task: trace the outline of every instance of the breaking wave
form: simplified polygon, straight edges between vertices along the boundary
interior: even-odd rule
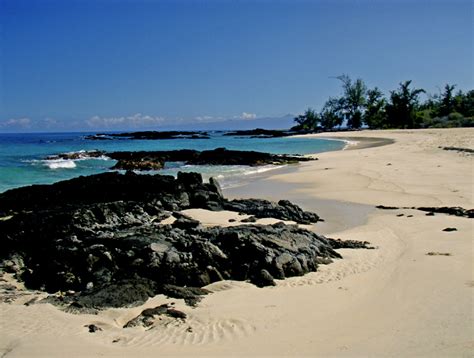
[[[59,159],[55,159],[53,160],[47,160],[43,161],[45,166],[46,166],[51,169],[71,169],[76,168],[76,163],[72,160]]]

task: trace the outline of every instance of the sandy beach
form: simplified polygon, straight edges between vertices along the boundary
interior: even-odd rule
[[[474,302],[473,219],[439,214],[428,216],[423,211],[411,209],[379,210],[376,205],[401,207],[456,206],[473,209],[473,156],[468,153],[444,150],[439,147],[458,147],[474,149],[474,128],[452,129],[365,131],[317,134],[316,137],[345,139],[349,142],[345,150],[318,154],[319,160],[299,164],[295,167],[275,171],[243,187],[226,190],[225,195],[235,197],[285,198],[319,214],[326,221],[311,228],[333,238],[369,241],[375,250],[337,250],[345,259],[320,267],[318,272],[279,281],[276,287],[258,288],[246,282],[222,281],[206,287],[214,293],[205,297],[196,308],[187,307],[182,300],[156,296],[140,307],[106,310],[96,315],[66,313],[49,304],[23,305],[39,293],[18,291],[16,300],[0,303],[0,357],[86,357],[93,356],[138,357],[173,356],[311,356],[463,357],[474,356],[473,306]],[[185,323],[164,319],[149,330],[139,327],[123,329],[123,325],[144,308],[171,302],[189,316]],[[186,213],[206,225],[226,225],[237,213],[190,210]],[[94,324],[103,330],[90,334],[85,325]],[[444,228],[456,228],[448,233]]]

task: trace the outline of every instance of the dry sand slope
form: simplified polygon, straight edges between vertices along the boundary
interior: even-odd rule
[[[358,221],[358,226],[330,225],[341,218],[325,216],[331,237],[371,241],[377,250],[339,250],[345,259],[320,268],[318,272],[278,282],[277,287],[259,289],[247,283],[224,281],[208,286],[214,293],[207,297],[194,309],[185,306],[182,301],[158,296],[148,301],[145,306],[152,307],[165,302],[175,302],[177,308],[189,314],[186,323],[163,320],[147,331],[142,328],[121,328],[125,322],[136,315],[142,308],[108,310],[97,315],[72,315],[45,304],[23,306],[30,296],[21,297],[12,303],[0,303],[0,357],[50,356],[159,356],[174,355],[311,356],[474,356],[473,307],[473,220],[440,214],[429,216],[418,210],[400,209],[391,211],[369,210],[368,217]],[[394,139],[396,143],[383,146],[319,154],[320,161],[305,163],[294,170],[263,179],[257,184],[267,188],[293,188],[285,195],[317,202],[339,200],[342,218],[349,218],[356,209],[380,204],[394,206],[458,206],[473,208],[473,174],[472,155],[442,150],[439,146],[473,147],[474,129],[445,129],[408,131],[378,131],[330,134],[331,137],[349,137],[366,144],[364,137]],[[230,214],[211,215],[202,210],[189,213],[210,224],[226,223]],[[103,330],[90,334],[84,325],[94,323]],[[458,230],[450,232],[441,231],[448,226]]]

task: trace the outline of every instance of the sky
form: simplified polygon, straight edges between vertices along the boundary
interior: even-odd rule
[[[369,87],[378,86],[387,95],[404,80],[413,80],[413,85],[434,95],[446,83],[457,84],[457,89],[468,90],[473,88],[473,2],[466,0],[425,1],[391,0],[273,1],[179,0],[0,0],[0,132],[124,130],[133,129],[211,128],[215,125],[276,123],[283,118],[289,119],[309,107],[320,109],[329,96],[341,95],[341,84],[335,77],[344,74],[364,80]]]

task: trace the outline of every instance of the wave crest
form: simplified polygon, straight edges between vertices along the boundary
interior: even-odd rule
[[[51,169],[71,169],[76,168],[76,164],[73,160],[56,159],[52,160],[44,161],[44,165]]]

